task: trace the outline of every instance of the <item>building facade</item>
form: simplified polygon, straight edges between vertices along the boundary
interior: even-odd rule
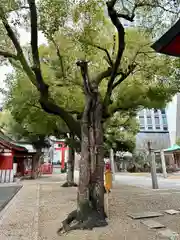
[[[138,117],[140,126],[140,131],[147,131],[147,132],[151,131],[156,132],[168,132],[168,125],[167,121],[166,110],[164,109],[158,110],[160,109],[143,109],[138,113]]]
[[[180,139],[180,93],[179,93],[173,97],[172,101],[168,104],[167,109],[167,118],[169,131],[171,143],[171,145],[174,145],[178,139],[178,143]]]
[[[139,121],[140,126],[140,130],[136,137],[136,150],[138,151],[142,151],[147,150],[147,144],[149,140],[151,143],[151,147],[155,150],[168,148],[170,145],[170,138],[167,118],[166,109],[160,109],[162,110],[156,109],[144,109],[139,112],[137,117]]]

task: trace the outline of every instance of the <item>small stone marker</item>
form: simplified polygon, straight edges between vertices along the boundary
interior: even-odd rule
[[[158,232],[158,237],[159,235],[160,239],[173,240],[179,240],[179,236],[178,233],[174,232],[173,231],[169,229],[164,229],[166,230],[162,230]]]
[[[141,212],[139,213],[129,213],[128,216],[134,219],[137,219],[150,218],[162,216],[164,215],[162,213],[154,212]]]
[[[180,211],[175,210],[173,209],[169,209],[171,210],[166,210],[165,213],[172,215],[180,213]]]
[[[165,226],[158,222],[151,219],[147,219],[149,220],[142,220],[141,223],[142,223],[148,227],[148,228],[152,229],[165,228]]]

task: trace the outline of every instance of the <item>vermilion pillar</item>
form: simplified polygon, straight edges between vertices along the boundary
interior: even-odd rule
[[[67,147],[64,143],[65,142],[58,142],[56,143],[61,145],[61,147],[56,147],[55,149],[56,151],[60,151],[61,157],[60,162],[61,160],[61,169],[64,170],[65,166],[65,152],[68,148]]]

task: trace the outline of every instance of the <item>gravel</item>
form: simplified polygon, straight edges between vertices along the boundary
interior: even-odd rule
[[[116,185],[110,194],[109,205],[109,211],[110,215],[108,220],[109,224],[107,227],[95,229],[92,231],[73,231],[63,236],[59,237],[56,233],[57,229],[60,227],[61,223],[66,217],[69,212],[76,208],[76,188],[61,188],[59,184],[47,185],[42,184],[40,191],[40,203],[39,226],[39,240],[51,239],[56,240],[60,239],[73,240],[79,239],[84,240],[110,240],[108,239],[119,240],[144,240],[157,239],[158,230],[150,230],[139,221],[141,220],[133,220],[127,216],[128,212],[156,211],[164,213],[164,210],[169,209],[178,209],[180,205],[180,192],[166,191],[154,191],[147,189],[120,185]],[[180,222],[179,215],[173,216],[167,215],[166,215],[153,219],[166,226],[173,231],[180,232]]]
[[[149,230],[145,225],[140,222],[142,220],[135,220],[128,217],[128,213],[133,212],[151,211],[163,213],[164,215],[153,219],[164,225],[169,229],[174,232],[180,233],[180,214],[170,215],[164,213],[165,210],[172,209],[178,210],[180,207],[180,191],[176,190],[160,190],[154,191],[150,189],[138,188],[139,187],[120,185],[115,185],[109,196],[109,213],[108,226],[103,228],[97,228],[90,231],[73,231],[63,236],[58,236],[56,232],[61,225],[61,222],[66,218],[67,214],[76,208],[76,188],[61,188],[62,180],[55,176],[55,178],[52,177],[54,176],[35,181],[30,180],[24,182],[24,185],[13,202],[4,215],[0,220],[0,239],[5,240],[80,240],[135,240],[149,240],[158,239],[158,230],[153,229]]]

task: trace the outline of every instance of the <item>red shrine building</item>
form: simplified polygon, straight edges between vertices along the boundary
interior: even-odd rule
[[[9,138],[3,134],[4,133],[0,131],[0,183],[9,182],[13,182],[14,180],[14,175],[18,172],[20,172],[23,176],[24,170],[24,159],[27,158],[28,154],[28,152],[26,148],[20,146],[15,143]]]
[[[172,56],[179,57],[180,57],[180,19],[179,19],[174,26],[173,26],[158,40],[151,46],[156,52]]]

